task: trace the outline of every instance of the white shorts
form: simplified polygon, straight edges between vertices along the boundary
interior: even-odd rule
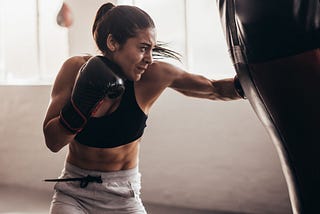
[[[115,214],[147,214],[140,198],[141,180],[141,175],[138,170],[138,167],[132,169],[113,172],[103,172],[87,170],[82,169],[68,163],[66,163],[61,176],[58,178],[80,178],[90,176],[102,177],[100,183],[95,181],[87,183],[87,187],[80,187],[80,181],[69,181],[57,182],[55,185],[53,198],[51,203],[50,214],[106,214],[110,213]]]

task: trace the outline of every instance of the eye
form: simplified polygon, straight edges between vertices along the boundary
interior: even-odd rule
[[[147,47],[145,46],[141,47],[140,46],[140,51],[143,52],[147,51]]]

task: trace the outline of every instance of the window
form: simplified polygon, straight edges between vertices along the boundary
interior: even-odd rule
[[[209,0],[193,1],[195,0],[160,0],[120,0],[117,4],[128,4],[135,5],[141,8],[151,15],[155,22],[159,41],[168,42],[170,47],[183,55],[183,63],[179,65],[191,72],[201,74],[214,79],[229,77],[236,75],[231,60],[228,54],[228,50],[220,22],[217,5],[215,1]]]
[[[56,22],[56,17],[61,6],[62,0],[55,1],[41,0],[23,0],[18,1],[6,0],[0,0],[0,84],[51,84],[63,62],[69,55],[69,51],[68,30],[57,25]],[[210,78],[220,78],[234,76],[234,70],[227,49],[219,18],[217,7],[215,1],[209,0],[194,1],[190,0],[117,0],[118,4],[127,4],[135,5],[143,9],[152,16],[156,24],[159,41],[167,42],[170,48],[182,54],[183,58],[181,63],[171,60],[167,60],[191,72],[204,75]]]
[[[45,84],[50,83],[60,67],[62,62],[68,55],[68,43],[67,30],[60,27],[56,24],[56,17],[61,5],[61,1],[33,0],[14,1],[10,0],[0,0],[0,84]]]

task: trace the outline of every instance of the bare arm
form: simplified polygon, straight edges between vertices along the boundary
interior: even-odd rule
[[[72,141],[75,135],[66,130],[59,122],[59,114],[62,108],[70,97],[73,85],[78,71],[82,65],[86,61],[81,57],[74,57],[67,60],[63,65],[57,76],[52,89],[50,102],[47,111],[43,124],[43,131],[47,147],[53,152],[57,152],[70,142]]]
[[[185,95],[198,98],[204,98],[214,100],[233,100],[242,98],[238,94],[235,88],[234,83],[234,78],[229,78],[218,80],[210,80],[203,76],[186,72],[183,70],[170,64],[162,63],[162,66],[165,71],[164,74],[169,74],[166,76],[170,76],[168,87],[172,88],[177,91]]]

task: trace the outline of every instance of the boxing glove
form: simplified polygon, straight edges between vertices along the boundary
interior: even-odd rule
[[[117,75],[122,73],[120,67],[103,56],[96,56],[91,58],[81,67],[76,79],[71,95],[71,99],[67,102],[60,112],[59,121],[64,127],[74,134],[81,131],[94,110],[97,106],[105,97],[109,97],[110,99],[114,99],[122,95],[125,89],[123,80]]]
[[[234,86],[237,93],[241,98],[245,99],[247,98],[242,87],[238,77],[239,76],[235,75],[234,80]]]

